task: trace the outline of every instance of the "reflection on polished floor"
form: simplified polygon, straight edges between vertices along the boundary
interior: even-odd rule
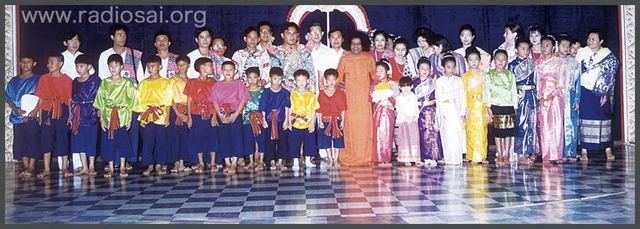
[[[443,223],[574,223],[635,224],[635,146],[615,147],[616,161],[606,163],[603,154],[591,153],[589,163],[561,164],[535,164],[524,168],[515,164],[507,167],[467,164],[459,166],[373,168],[369,167],[347,168],[309,168],[304,171],[285,171],[241,172],[231,177],[221,174],[175,174],[163,176],[142,177],[138,170],[125,179],[112,179],[81,177],[65,178],[55,175],[50,179],[40,180],[35,178],[23,179],[17,177],[16,163],[5,163],[5,223],[12,223],[211,223],[254,223],[258,224],[285,223],[407,223],[420,224]]]

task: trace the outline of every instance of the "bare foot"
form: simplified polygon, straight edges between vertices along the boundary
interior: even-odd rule
[[[74,174],[68,170],[64,170],[62,173],[63,177],[72,177]]]
[[[195,166],[196,167],[192,169],[194,169],[196,173],[203,173],[205,168],[205,165],[203,164],[197,164],[199,165]]]
[[[128,173],[126,173],[126,170],[124,171],[121,170],[119,174],[121,178],[125,178],[128,177]]]
[[[581,161],[587,161],[588,159],[587,151],[585,150],[581,150],[580,162]]]
[[[80,170],[74,175],[79,176],[83,175],[88,174],[89,170],[88,169],[86,170]]]
[[[605,150],[606,152],[607,161],[612,161],[616,158],[615,157],[611,151],[610,148],[608,148]]]
[[[95,168],[90,167],[88,173],[89,176],[96,176],[97,174],[96,170],[95,169]]]
[[[149,176],[153,170],[153,167],[149,167],[144,171],[143,171],[142,175],[145,176]]]
[[[104,178],[112,178],[114,174],[113,175],[113,171],[110,171],[104,174]]]
[[[192,170],[192,168],[187,166],[183,166],[185,167],[182,167],[182,171],[187,172],[191,172]]]
[[[41,179],[45,177],[49,177],[51,175],[50,171],[44,171],[40,173],[37,176],[37,178]]]

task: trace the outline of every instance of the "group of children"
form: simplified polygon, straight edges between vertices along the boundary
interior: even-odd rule
[[[102,80],[96,75],[89,75],[92,65],[86,55],[79,55],[75,61],[77,73],[81,76],[73,80],[60,71],[65,58],[60,54],[49,55],[47,65],[49,72],[39,77],[31,72],[36,63],[32,56],[20,57],[21,75],[12,79],[6,93],[6,100],[15,114],[14,127],[15,134],[14,153],[23,160],[24,169],[19,176],[34,176],[36,159],[44,159],[44,169],[36,175],[40,178],[51,176],[51,158],[62,157],[62,176],[74,176],[67,166],[70,153],[81,153],[82,168],[76,174],[97,175],[95,159],[99,154],[105,164],[105,178],[113,177],[118,164],[120,177],[126,177],[131,167],[127,160],[137,160],[131,128],[139,126],[142,140],[140,157],[145,176],[155,171],[158,175],[167,174],[167,165],[174,163],[172,172],[194,171],[200,173],[208,167],[212,172],[223,167],[225,173],[233,174],[238,166],[260,170],[266,167],[287,169],[284,160],[294,160],[293,167],[303,167],[312,164],[311,158],[318,156],[318,149],[328,149],[328,165],[337,166],[339,149],[345,146],[342,132],[346,103],[345,93],[336,87],[338,72],[333,68],[325,72],[327,87],[318,95],[308,90],[309,73],[303,69],[295,72],[296,89],[290,92],[282,86],[283,70],[277,66],[270,70],[270,87],[264,89],[260,83],[260,70],[256,67],[246,68],[247,84],[235,79],[236,65],[231,61],[224,61],[221,69],[223,80],[217,81],[210,77],[214,72],[212,60],[205,57],[195,60],[194,66],[199,75],[197,79],[187,79],[186,75],[191,59],[180,55],[176,60],[177,74],[169,79],[160,75],[161,59],[157,56],[148,57],[144,62],[149,76],[137,85],[130,79],[122,76],[123,60],[119,54],[110,55],[107,61],[110,77]],[[39,98],[36,108],[27,115],[21,108],[21,96],[31,93]]]
[[[377,82],[372,87],[371,99],[373,103],[374,137],[374,162],[382,166],[390,166],[393,144],[398,145],[397,161],[406,165],[462,164],[462,161],[487,164],[488,138],[488,126],[492,123],[496,145],[496,164],[501,165],[509,164],[514,153],[514,138],[517,132],[536,130],[545,133],[533,138],[563,138],[562,131],[551,132],[555,128],[563,128],[562,125],[549,126],[545,121],[529,123],[522,114],[516,115],[516,110],[527,92],[526,99],[545,102],[554,98],[555,94],[539,88],[535,92],[536,79],[522,80],[537,72],[550,67],[536,66],[536,62],[524,68],[532,68],[532,72],[515,69],[523,62],[534,61],[530,56],[531,43],[526,39],[519,39],[516,43],[516,59],[509,66],[507,50],[497,49],[491,58],[492,69],[485,71],[481,68],[481,52],[474,46],[466,48],[465,55],[467,71],[461,76],[457,75],[457,59],[448,52],[443,55],[441,61],[443,72],[439,75],[434,73],[429,58],[420,57],[415,67],[418,75],[414,80],[405,76],[396,81],[392,80],[390,63],[383,59],[376,64]],[[540,146],[543,162],[561,161],[564,141],[560,140],[551,147],[560,147],[543,151],[551,145]],[[519,163],[530,164],[535,161],[535,155],[520,153]],[[540,112],[537,116],[553,115],[563,117],[544,110],[545,105],[537,110],[535,105],[520,109],[529,109]],[[566,74],[562,67],[555,67],[548,71],[559,72],[556,84],[563,84],[562,79]],[[532,141],[520,139],[520,145],[515,148],[527,147]],[[549,38],[543,38],[543,43],[553,41]],[[518,85],[514,72],[518,73]],[[534,89],[531,99],[528,93]],[[558,65],[566,64],[559,59]],[[565,86],[558,85],[556,88],[561,89]]]
[[[311,159],[319,157],[318,150],[326,150],[328,166],[338,166],[339,151],[345,147],[343,132],[347,105],[343,82],[338,82],[338,71],[330,67],[320,74],[324,88],[318,92],[310,89],[310,71],[299,69],[294,72],[294,86],[283,86],[284,70],[279,67],[266,68],[249,67],[239,72],[235,61],[224,61],[220,64],[205,56],[192,60],[187,56],[176,56],[170,76],[161,75],[164,61],[157,55],[146,58],[144,63],[148,77],[138,83],[134,78],[126,77],[123,56],[115,53],[107,57],[108,78],[101,79],[95,72],[90,58],[81,54],[75,58],[75,67],[78,77],[73,80],[61,71],[65,56],[54,53],[47,58],[48,73],[40,76],[32,72],[37,63],[32,56],[20,56],[21,74],[11,79],[5,92],[5,101],[12,110],[10,120],[14,127],[14,154],[23,161],[24,169],[19,176],[34,176],[36,159],[44,159],[44,167],[37,177],[51,176],[51,158],[60,157],[62,176],[73,176],[68,167],[68,156],[79,153],[82,166],[75,174],[96,175],[96,156],[100,156],[105,164],[105,177],[113,177],[118,166],[120,177],[127,177],[131,162],[139,162],[145,169],[142,175],[167,174],[169,165],[173,164],[172,172],[218,170],[233,174],[238,166],[248,169],[288,169],[292,160],[295,168],[311,165]],[[397,145],[397,162],[406,165],[460,164],[464,161],[487,163],[489,123],[493,126],[497,151],[496,164],[509,164],[513,153],[518,154],[520,163],[532,164],[539,150],[544,161],[576,160],[578,125],[574,123],[569,131],[561,129],[576,121],[580,94],[563,95],[566,88],[579,88],[580,65],[566,50],[574,48],[574,41],[560,39],[560,51],[554,54],[555,39],[545,36],[536,41],[542,53],[534,54],[532,41],[512,34],[512,29],[507,26],[505,32],[506,49],[499,48],[491,55],[472,45],[460,51],[451,52],[446,38],[434,35],[430,40],[434,54],[419,54],[415,61],[404,37],[392,41],[396,57],[380,56],[374,49],[376,79],[371,81],[369,99],[372,103],[373,129],[363,131],[373,131],[373,163],[383,167],[391,165],[393,150]],[[23,95],[34,95],[38,98],[36,107],[28,113],[22,106]],[[472,28],[464,25],[459,33],[474,33]],[[197,78],[187,78],[189,71],[197,72]],[[270,79],[268,83],[261,77],[267,70]],[[601,38],[599,34],[590,32],[590,36]],[[585,149],[581,160],[586,160]]]

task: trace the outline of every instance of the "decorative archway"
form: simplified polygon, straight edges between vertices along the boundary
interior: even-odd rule
[[[366,11],[363,6],[359,5],[296,5],[291,8],[287,16],[286,21],[293,22],[300,25],[303,20],[311,13],[318,10],[322,12],[326,13],[326,31],[330,31],[330,19],[329,14],[334,11],[342,12],[347,15],[350,19],[355,25],[357,30],[365,32],[369,32],[371,28],[368,17]],[[327,44],[329,39],[329,34],[326,33]]]

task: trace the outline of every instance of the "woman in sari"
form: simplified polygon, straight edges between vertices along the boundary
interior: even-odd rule
[[[453,74],[459,77],[465,72],[465,60],[463,56],[457,53],[452,50],[449,41],[445,37],[439,34],[435,34],[430,42],[431,46],[433,50],[433,54],[431,55],[430,59],[432,66],[433,71],[437,78],[444,75],[444,67],[440,64],[445,55],[452,55],[455,61],[455,68]]]
[[[413,48],[408,51],[407,60],[407,64],[409,67],[412,79],[416,79],[419,75],[417,67],[419,59],[425,56],[428,61],[431,55],[432,55],[433,51],[429,43],[429,42],[434,34],[434,32],[427,28],[421,27],[415,30],[414,37],[418,46],[418,47]]]
[[[380,30],[373,32],[373,50],[369,51],[369,55],[373,57],[375,62],[377,62],[383,59],[388,59],[393,57],[394,56],[394,52],[390,50],[386,49],[386,46],[388,35],[387,33],[381,30]]]
[[[498,47],[499,48],[493,51],[494,55],[497,50],[505,50],[507,53],[508,58],[507,60],[509,64],[512,61],[516,58],[516,52],[515,41],[519,38],[524,36],[524,31],[520,25],[518,24],[507,24],[504,28],[504,33],[503,35],[505,39],[504,43],[503,43]],[[492,63],[493,66],[496,63]]]
[[[605,149],[607,160],[614,160],[615,158],[611,150],[612,145],[611,132],[613,109],[613,102],[615,79],[615,75],[618,70],[619,64],[618,60],[609,49],[603,46],[604,38],[602,32],[596,31],[588,32],[587,47],[579,49],[575,59],[581,64],[581,92],[579,118],[580,116],[580,136],[581,160],[588,160],[587,153],[591,150],[600,150]]]

